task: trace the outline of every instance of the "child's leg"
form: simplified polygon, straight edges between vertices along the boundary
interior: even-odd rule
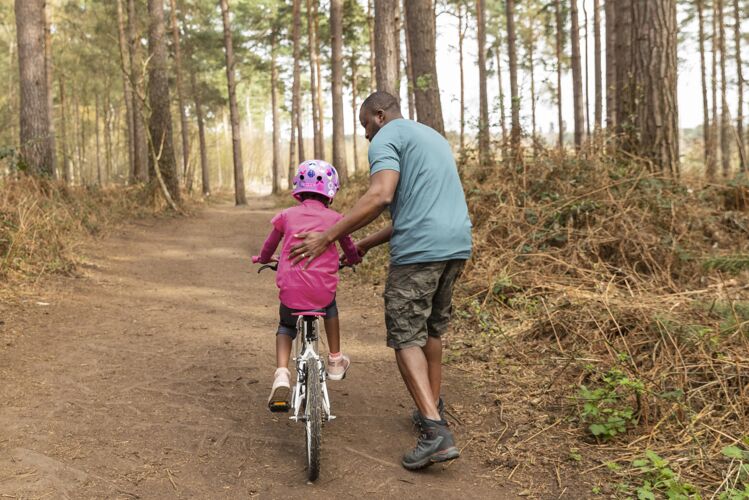
[[[330,353],[340,353],[340,328],[339,319],[337,316],[330,318],[325,317],[324,322],[327,340]]]
[[[279,332],[276,336],[276,348],[277,368],[288,368],[289,360],[292,347],[292,338],[288,335]]]

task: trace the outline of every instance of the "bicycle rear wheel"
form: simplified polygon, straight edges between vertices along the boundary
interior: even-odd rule
[[[306,423],[305,427],[306,433],[307,463],[308,468],[307,473],[309,481],[314,481],[319,477],[321,451],[323,406],[321,386],[319,361],[312,359],[306,365],[305,373],[306,383],[306,400],[305,411]]]

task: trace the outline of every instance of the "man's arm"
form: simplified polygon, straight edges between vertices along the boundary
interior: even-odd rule
[[[377,232],[370,235],[356,243],[357,248],[361,256],[365,255],[370,249],[390,241],[393,231],[393,227],[391,223],[388,226]]]
[[[392,170],[382,170],[370,176],[370,185],[367,191],[345,215],[340,221],[324,232],[313,232],[294,235],[302,241],[291,248],[290,257],[296,263],[306,258],[310,261],[322,254],[330,244],[368,224],[377,218],[392,201],[400,175],[398,171]]]

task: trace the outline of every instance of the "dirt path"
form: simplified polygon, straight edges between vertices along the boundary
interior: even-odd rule
[[[228,207],[209,208],[194,218],[141,221],[90,247],[83,277],[59,280],[42,295],[15,307],[0,307],[0,498],[279,498],[297,494],[318,498],[337,498],[346,496],[432,498],[508,498],[514,495],[493,484],[481,459],[467,447],[462,458],[448,466],[436,466],[420,473],[408,473],[398,465],[401,453],[415,441],[408,417],[411,406],[389,350],[383,345],[382,300],[372,292],[361,292],[345,282],[340,293],[344,347],[354,361],[347,380],[329,385],[337,420],[324,427],[323,471],[315,485],[305,485],[302,426],[268,413],[265,404],[273,367],[273,334],[277,316],[276,291],[272,274],[256,275],[247,258],[260,247],[273,212],[266,201],[255,199],[247,209]],[[445,393],[457,403],[469,398],[468,383],[448,368]]]

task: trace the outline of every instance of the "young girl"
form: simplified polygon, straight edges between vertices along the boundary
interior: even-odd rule
[[[278,259],[277,283],[280,302],[280,322],[276,337],[276,357],[277,367],[268,403],[270,408],[277,408],[284,403],[288,404],[290,389],[290,374],[288,365],[293,341],[296,335],[296,318],[294,312],[320,310],[325,312],[324,322],[329,348],[327,375],[332,380],[343,380],[350,363],[349,358],[340,352],[340,337],[338,313],[335,297],[338,280],[339,260],[335,244],[331,244],[325,252],[310,263],[304,260],[295,266],[289,258],[290,248],[299,241],[293,235],[315,231],[325,231],[341,219],[342,215],[328,208],[339,188],[338,174],[333,166],[321,160],[308,160],[298,166],[292,194],[300,203],[277,214],[271,221],[273,229],[264,244],[260,255],[254,261],[262,263],[270,262],[279,243],[283,240],[281,255]],[[361,260],[352,239],[347,236],[339,241],[349,263],[355,264]]]

